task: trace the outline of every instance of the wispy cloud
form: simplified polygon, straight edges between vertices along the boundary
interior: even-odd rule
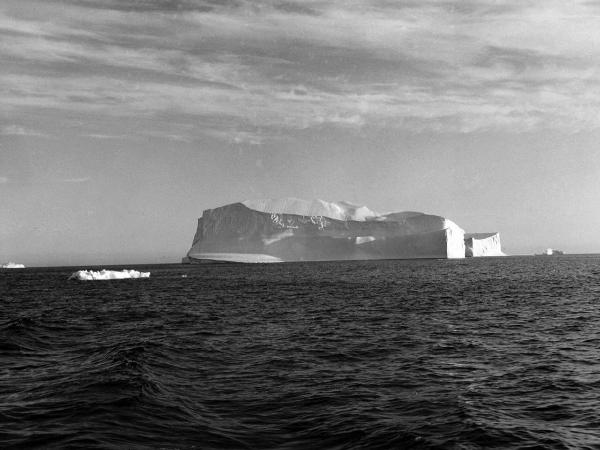
[[[116,140],[127,139],[128,137],[129,136],[121,135],[100,134],[98,133],[92,133],[88,134],[84,134],[81,136],[86,137],[87,137],[95,139],[108,140]]]
[[[495,1],[406,0],[324,1],[168,1],[36,1],[8,0],[0,9],[0,55],[6,63],[0,69],[0,112],[12,114],[37,108],[115,118],[136,118],[145,129],[135,131],[151,135],[156,117],[185,116],[199,118],[202,133],[210,132],[224,139],[249,143],[261,143],[263,138],[256,133],[233,135],[230,130],[300,129],[314,127],[395,127],[408,129],[470,132],[486,129],[529,130],[548,127],[570,131],[600,127],[600,79],[600,9],[584,0],[571,2]],[[162,135],[189,142],[199,131],[192,128],[182,132],[176,128]]]
[[[59,179],[54,179],[47,177],[42,177],[38,179],[31,179],[23,180],[11,179],[4,176],[0,176],[0,184],[33,185],[60,184],[66,183],[67,184],[73,184],[86,183],[92,180],[90,177],[63,178]]]
[[[59,182],[64,183],[85,183],[90,181],[92,179],[89,177],[81,177],[79,178],[68,178],[59,180]]]
[[[208,130],[204,134],[226,141],[231,144],[240,145],[261,145],[266,139],[265,133],[239,130]]]
[[[15,125],[8,125],[0,128],[0,135],[9,136],[41,136],[44,134],[37,131],[32,130],[21,126]]]

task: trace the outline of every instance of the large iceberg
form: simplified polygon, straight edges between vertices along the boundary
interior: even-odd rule
[[[72,279],[84,281],[107,280],[124,279],[150,278],[150,272],[141,272],[134,270],[124,270],[120,271],[106,270],[97,271],[85,270],[80,270],[73,273],[68,279]]]
[[[328,202],[320,200],[305,200],[293,198],[250,200],[203,211],[191,247],[184,262],[216,261],[239,262],[268,262],[293,261],[432,258],[465,258],[464,230],[450,220],[443,217],[411,211],[385,214],[380,214],[366,207],[344,202]]]
[[[506,256],[501,248],[500,237],[499,233],[495,232],[491,233],[471,233],[465,234],[465,256],[470,257],[497,256]]]

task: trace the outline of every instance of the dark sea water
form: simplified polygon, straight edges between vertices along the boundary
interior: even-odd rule
[[[75,267],[0,271],[0,448],[247,448],[258,449],[451,448],[600,449],[600,256],[475,258],[461,261],[386,261],[298,263],[267,265],[137,266],[152,273],[150,279],[81,282],[66,280]]]

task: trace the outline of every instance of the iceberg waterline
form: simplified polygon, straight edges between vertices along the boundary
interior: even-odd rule
[[[105,280],[125,279],[150,278],[150,272],[141,272],[134,270],[125,270],[127,269],[119,271],[107,270],[96,271],[88,270],[80,270],[73,273],[69,278],[70,279],[80,280],[84,281]]]

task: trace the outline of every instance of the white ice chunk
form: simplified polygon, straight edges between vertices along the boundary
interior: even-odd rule
[[[97,271],[85,270],[80,270],[73,273],[69,278],[71,279],[87,281],[94,280],[104,280],[125,279],[150,278],[150,272],[141,272],[134,270],[124,270],[120,271],[106,270]]]
[[[7,269],[21,269],[25,268],[25,265],[17,263],[11,262],[9,262],[3,265],[2,264],[2,268]]]

